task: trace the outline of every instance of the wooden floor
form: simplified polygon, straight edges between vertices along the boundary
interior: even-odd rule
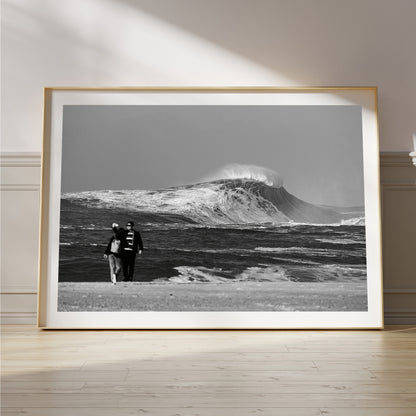
[[[43,331],[30,326],[2,326],[2,415],[61,416],[119,416],[130,415],[179,416],[185,415],[212,416],[278,415],[287,416],[412,416],[416,415],[416,327],[390,327],[383,331]]]

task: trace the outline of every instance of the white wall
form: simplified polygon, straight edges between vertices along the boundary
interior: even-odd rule
[[[2,5],[2,55],[3,151],[41,151],[42,87],[47,86],[195,85],[225,85],[378,86],[380,97],[380,142],[382,151],[412,151],[411,136],[416,130],[414,113],[416,106],[416,31],[415,26],[416,0],[121,0],[3,0]]]
[[[385,152],[409,152],[413,150],[412,133],[416,131],[416,57],[415,0],[107,0],[3,0],[2,5],[2,152],[16,153],[3,161],[2,196],[7,202],[2,201],[2,240],[9,244],[1,249],[6,263],[2,267],[2,279],[8,286],[3,291],[3,312],[20,311],[22,319],[34,313],[37,276],[36,260],[38,208],[39,162],[32,163],[30,153],[38,154],[42,148],[42,124],[43,86],[190,86],[379,86],[380,149]],[[28,234],[27,261],[16,267],[14,253],[21,249],[13,238],[14,229]],[[416,182],[412,173],[397,183]],[[407,286],[406,277],[401,287]]]

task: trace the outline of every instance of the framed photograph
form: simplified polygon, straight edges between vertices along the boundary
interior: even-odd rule
[[[383,326],[377,91],[373,88],[45,88],[45,98],[38,326],[42,328],[123,328],[230,329],[259,328],[379,328]]]

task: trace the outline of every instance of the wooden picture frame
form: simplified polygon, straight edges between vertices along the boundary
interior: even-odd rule
[[[55,87],[45,89],[38,313],[39,328],[226,329],[329,328],[383,328],[377,89],[372,87],[270,88],[77,88]],[[134,282],[127,281],[127,258],[129,249],[136,250]],[[119,224],[114,234],[122,242],[122,253],[111,253],[112,223]],[[127,221],[134,221],[144,243],[143,254],[136,238],[126,227]],[[103,258],[104,251],[126,268],[115,273]]]

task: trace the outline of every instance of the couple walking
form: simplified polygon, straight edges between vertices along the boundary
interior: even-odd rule
[[[109,260],[111,280],[115,286],[119,274],[123,269],[124,281],[132,281],[133,277],[136,257],[137,253],[142,254],[143,248],[143,243],[140,233],[134,229],[134,221],[129,221],[126,226],[126,229],[120,227],[115,223],[112,224],[112,229],[114,233],[107,246],[107,247],[103,257]]]

